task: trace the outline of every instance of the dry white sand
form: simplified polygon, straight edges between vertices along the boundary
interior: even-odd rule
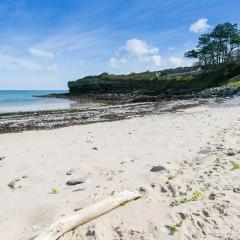
[[[31,239],[52,222],[62,216],[101,200],[111,195],[114,191],[131,190],[141,190],[142,198],[119,208],[63,236],[60,240],[95,239],[107,240],[116,239],[159,239],[240,239],[240,169],[232,170],[232,161],[240,163],[240,107],[209,107],[205,106],[192,108],[181,112],[132,119],[115,122],[110,122],[64,128],[55,130],[33,131],[0,135],[0,159],[4,156],[0,163],[0,240]],[[86,183],[74,186],[68,186],[64,183],[68,180],[86,176]],[[160,165],[166,168],[167,172],[150,172],[151,167]],[[185,198],[190,199],[196,190],[200,194],[187,203]],[[72,176],[65,175],[69,169],[74,169]],[[172,235],[169,227],[178,224],[173,228],[177,231]],[[7,185],[14,179],[18,179],[12,187]],[[57,194],[51,194],[52,187],[58,190]],[[178,206],[170,206],[178,202]]]

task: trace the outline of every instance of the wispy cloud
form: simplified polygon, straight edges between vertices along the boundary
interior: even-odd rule
[[[168,61],[169,61],[170,65],[170,66],[177,67],[181,66],[182,64],[182,59],[177,57],[171,56],[173,57],[170,57]]]
[[[208,31],[210,31],[208,30],[212,28],[211,27],[208,23],[208,19],[204,18],[201,18],[199,19],[190,26],[189,31],[195,33],[204,33]]]
[[[67,28],[61,28],[57,29],[46,37],[43,41],[41,41],[36,45],[38,49],[48,49],[48,51],[52,51],[61,54],[65,52],[69,52],[74,51],[83,50],[86,52],[87,49],[91,49],[92,51],[96,50],[96,51],[101,49],[100,46],[107,46],[108,42],[107,39],[107,35],[110,35],[109,31],[105,28],[91,29],[86,30],[80,26],[76,24],[75,26],[71,26]]]
[[[28,51],[31,55],[36,57],[47,58],[52,59],[54,58],[54,54],[52,52],[46,51],[39,49],[33,48],[29,48]]]
[[[119,67],[122,65],[132,63],[137,63],[144,64],[150,67],[157,67],[161,66],[161,57],[159,54],[159,48],[149,45],[146,41],[135,38],[133,39],[127,40],[124,46],[120,47],[116,54],[116,56],[111,58],[110,59],[109,63],[111,67]]]
[[[38,70],[42,68],[42,67],[40,64],[27,60],[17,57],[5,54],[0,54],[0,68],[5,69],[17,69],[34,70]]]

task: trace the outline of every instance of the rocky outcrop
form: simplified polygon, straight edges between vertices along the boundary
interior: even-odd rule
[[[137,92],[135,91],[142,92],[154,90],[149,83],[149,80],[119,80],[103,79],[99,77],[87,77],[76,81],[72,81],[68,83],[68,88],[69,86],[70,93],[89,94],[112,93],[124,93]]]
[[[72,81],[68,82],[68,86],[71,93],[88,94],[121,93],[132,93],[136,92],[140,93],[153,92],[158,92],[163,89],[168,87],[166,85],[169,80],[174,80],[174,77],[168,77],[169,73],[176,72],[176,68],[171,70],[168,70],[151,72],[133,73],[126,75],[118,75],[103,73],[99,75],[93,76],[88,76],[83,78],[76,81]],[[186,71],[186,69],[189,71],[193,68],[182,68],[178,71]],[[184,78],[188,78],[188,76],[184,75]]]
[[[183,95],[195,93],[206,89],[220,87],[228,85],[238,87],[240,84],[239,80],[240,72],[240,63],[233,63],[206,71],[200,72],[193,68],[184,68],[167,70],[151,72],[133,73],[126,75],[116,75],[105,73],[98,75],[85,77],[76,81],[70,81],[68,84],[70,94],[76,94],[80,95],[89,94],[128,94],[128,93],[132,94],[136,93],[142,95],[147,95],[151,96],[164,94],[165,95]],[[221,96],[226,96],[235,94],[239,90],[234,88],[225,88],[221,89],[216,89],[212,92],[208,92],[205,94],[211,95],[216,92]]]

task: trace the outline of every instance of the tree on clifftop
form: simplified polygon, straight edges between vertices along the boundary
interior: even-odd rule
[[[189,51],[185,53],[185,57],[192,59],[196,59],[198,60],[197,64],[206,68],[209,68],[240,59],[240,31],[237,24],[233,24],[228,22],[227,23],[219,24],[215,27],[211,33],[203,34],[199,37],[198,46],[197,44],[196,49]]]

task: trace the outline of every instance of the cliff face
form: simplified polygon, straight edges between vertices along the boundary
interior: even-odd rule
[[[76,81],[72,81],[68,83],[68,86],[71,93],[87,94],[112,93],[128,93],[138,91],[143,92],[151,89],[149,85],[149,81],[147,80],[136,81],[134,80],[110,80],[108,79],[106,80],[95,77],[89,77]]]
[[[68,82],[68,85],[70,93],[79,94],[89,94],[122,93],[132,93],[136,92],[141,94],[150,93],[156,93],[158,94],[164,92],[188,92],[192,90],[199,90],[214,87],[218,87],[227,84],[230,79],[240,74],[240,63],[234,63],[222,66],[216,69],[212,69],[211,71],[200,72],[194,67],[188,67],[175,69],[171,69],[155,72],[134,73],[127,75],[116,75],[104,73],[96,76],[90,76],[74,81]]]
[[[87,94],[96,93],[131,93],[136,91],[139,92],[146,92],[159,90],[159,87],[162,87],[164,85],[162,81],[164,79],[168,79],[169,75],[177,72],[186,73],[190,73],[196,70],[196,67],[183,67],[185,68],[167,69],[162,71],[158,71],[148,72],[150,71],[139,73],[133,73],[126,75],[117,75],[105,73],[95,76],[88,76],[83,78],[76,81],[71,81],[67,84],[71,93]]]
[[[142,92],[140,93],[148,92],[157,91],[165,85],[162,83],[167,83],[168,76],[169,72],[174,70],[166,70],[159,72],[149,72],[149,71],[141,73],[134,73],[126,75],[116,75],[104,73],[96,76],[88,76],[84,78],[80,79],[76,81],[69,81],[68,86],[71,93],[88,94],[92,94],[99,93],[97,94],[106,93],[123,93]],[[189,68],[182,68],[181,71],[189,71]],[[161,80],[165,80],[164,82]]]

